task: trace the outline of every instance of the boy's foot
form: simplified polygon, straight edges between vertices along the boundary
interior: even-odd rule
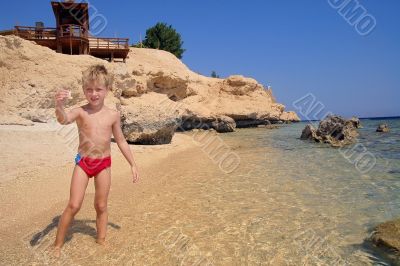
[[[105,238],[97,238],[96,241],[96,243],[103,246],[104,247],[108,247],[108,245],[106,241],[105,242]]]
[[[61,254],[61,247],[53,246],[53,248],[52,253],[55,258],[60,258]]]

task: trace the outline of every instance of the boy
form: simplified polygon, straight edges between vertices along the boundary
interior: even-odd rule
[[[108,73],[105,67],[101,65],[95,65],[88,68],[83,74],[82,81],[84,94],[88,103],[85,105],[75,108],[68,112],[64,112],[64,105],[65,99],[71,94],[66,90],[59,90],[55,96],[55,111],[58,123],[65,125],[76,121],[78,127],[79,137],[79,142],[78,153],[75,159],[76,164],[73,171],[70,189],[70,198],[67,206],[61,216],[54,245],[55,256],[59,257],[69,225],[81,206],[89,179],[94,176],[95,190],[95,196],[94,205],[97,213],[96,218],[97,237],[96,242],[102,245],[105,245],[106,230],[108,221],[107,200],[111,183],[111,175],[110,171],[111,161],[111,152],[110,143],[112,134],[122,153],[131,166],[132,179],[134,183],[139,180],[139,176],[136,164],[134,160],[128,144],[125,139],[121,130],[119,112],[110,109],[104,106],[104,100],[107,94],[112,88],[112,77]]]

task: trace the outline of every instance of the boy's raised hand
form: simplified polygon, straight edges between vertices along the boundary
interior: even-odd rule
[[[70,98],[71,96],[70,91],[63,89],[61,89],[57,91],[55,95],[55,102],[56,106],[63,106],[65,103],[65,99]]]

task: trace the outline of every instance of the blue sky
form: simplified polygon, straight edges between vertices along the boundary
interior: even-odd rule
[[[356,115],[361,117],[376,116],[400,116],[400,26],[400,0],[350,0],[351,4],[358,3],[365,9],[365,15],[376,20],[376,25],[368,35],[361,36],[354,27],[330,5],[344,0],[261,0],[245,1],[241,0],[221,1],[210,0],[194,1],[121,1],[89,0],[92,15],[96,12],[106,18],[108,24],[100,36],[130,37],[131,42],[138,42],[140,34],[144,39],[146,29],[158,22],[165,22],[172,25],[182,36],[186,51],[183,55],[183,62],[196,72],[209,76],[213,69],[223,78],[237,73],[254,78],[263,84],[272,86],[274,94],[278,101],[286,105],[288,110],[294,110],[311,118],[315,118],[313,113],[304,109],[297,109],[292,103],[311,92],[315,100],[308,103],[312,106],[318,103],[323,107],[321,114],[331,112],[346,116]],[[0,9],[0,29],[12,28],[15,24],[24,25],[34,25],[34,21],[44,21],[46,26],[54,26],[54,18],[49,1],[41,0],[29,1],[7,1],[7,8]],[[354,16],[355,20],[364,16]]]

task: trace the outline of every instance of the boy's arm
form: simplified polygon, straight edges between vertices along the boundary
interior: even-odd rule
[[[69,124],[75,121],[78,117],[80,113],[80,108],[75,108],[68,112],[65,112],[64,108],[64,104],[65,100],[68,96],[68,91],[64,90],[60,90],[56,93],[55,98],[55,112],[57,120],[60,124],[65,125]]]
[[[132,170],[133,180],[133,182],[136,182],[139,178],[139,176],[137,166],[134,160],[133,155],[127,142],[123,134],[121,129],[120,114],[119,112],[116,112],[116,117],[115,121],[112,126],[112,130],[114,138],[119,148],[126,159],[130,165]]]
[[[63,106],[56,106],[56,110],[55,111],[57,119],[57,120],[60,124],[65,125],[73,123],[79,116],[80,112],[80,107],[76,108],[73,109],[66,113]]]

